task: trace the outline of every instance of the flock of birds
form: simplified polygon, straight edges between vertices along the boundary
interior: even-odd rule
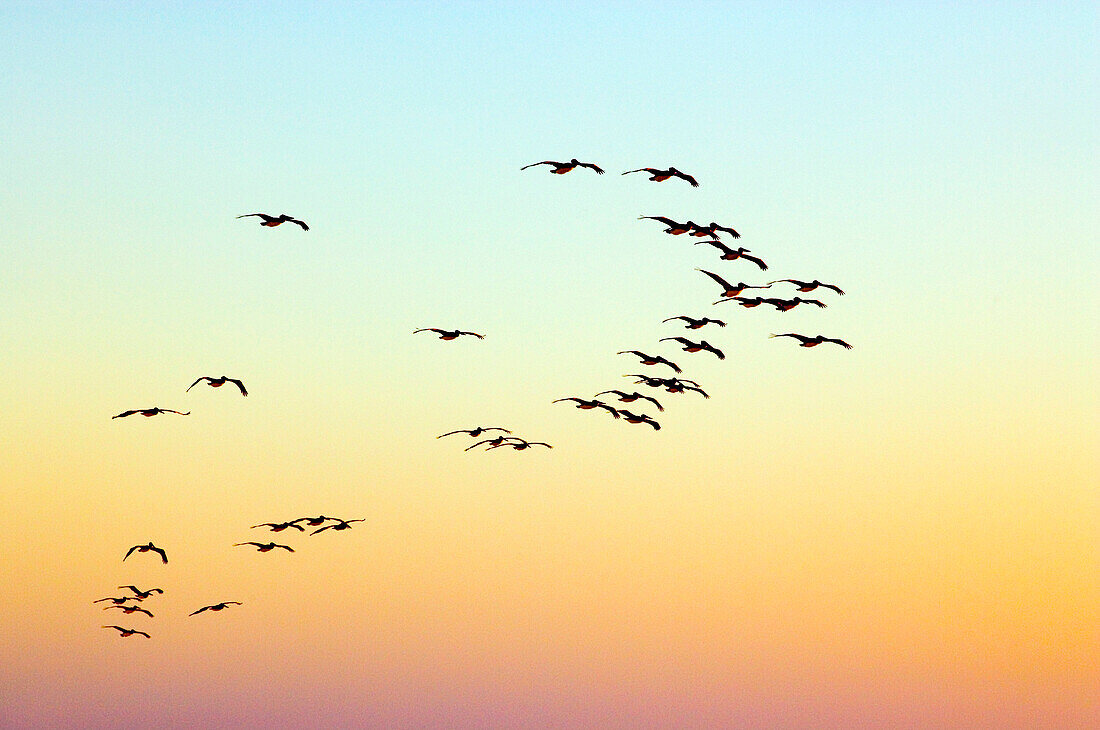
[[[721,296],[713,305],[732,302],[748,309],[766,304],[783,313],[805,303],[825,309],[826,303],[818,299],[741,296],[748,290],[766,290],[781,284],[791,284],[799,294],[825,289],[844,296],[844,290],[833,284],[789,278],[758,284],[730,283],[725,277],[707,270],[697,269],[722,288]],[[707,244],[720,251],[720,260],[731,262],[743,260],[766,272],[769,265],[744,247],[732,248],[720,239],[720,233],[739,240],[742,235],[734,228],[713,222],[702,226],[690,220],[682,223],[667,217],[642,215],[639,219],[660,222],[668,235],[701,238],[695,244]],[[572,403],[577,410],[603,410],[615,419],[660,430],[662,425],[651,415],[608,404],[599,397],[612,395],[617,403],[636,404],[633,408],[653,407],[659,412],[666,411],[660,400],[638,391],[613,388],[598,392],[590,398],[571,396],[554,399],[552,403]],[[635,356],[643,367],[664,367],[676,375],[633,373],[622,376],[635,379],[633,384],[672,394],[696,393],[705,398],[711,397],[698,382],[680,376],[684,369],[666,357],[631,348],[615,354]],[[551,443],[523,439],[504,427],[480,427],[457,429],[438,435],[438,439],[460,434],[476,439],[465,451],[481,447],[486,451],[509,447],[519,452],[536,446],[552,449]],[[311,536],[330,530],[343,532],[364,519],[345,520],[322,515],[279,522],[262,522],[249,529],[265,528],[274,533],[297,531],[304,534],[309,526]],[[102,610],[118,609],[127,615],[143,614],[152,619],[155,615],[140,603],[164,591],[159,588],[139,589],[131,584],[117,587],[131,591],[128,595],[99,598],[92,603],[109,602]],[[657,338],[657,342],[675,342],[681,351],[692,354],[704,352],[725,361],[723,350],[704,339],[695,340],[680,335]],[[648,167],[625,171],[622,175],[645,172],[654,183],[677,178],[699,188],[697,179],[670,166],[666,169]],[[602,175],[606,171],[594,164],[573,159],[567,162],[547,160],[523,166],[521,170],[542,165],[551,166],[551,174],[563,175],[581,166]],[[685,330],[694,331],[713,325],[723,329],[727,323],[715,318],[682,314],[665,318],[661,323],[682,322]],[[851,345],[838,338],[790,333],[773,333],[769,336],[797,339],[801,347],[810,348],[828,342],[851,349]],[[223,375],[198,377],[184,392],[202,383],[216,389],[232,383],[244,397],[249,395],[243,381]],[[426,327],[414,329],[413,334],[429,332],[448,342],[466,336],[484,340],[485,335],[469,330]],[[236,218],[259,217],[261,226],[273,228],[289,221],[308,231],[306,222],[285,214],[248,213]],[[187,416],[192,412],[154,407],[125,410],[111,419],[140,415],[147,417],[168,413]],[[263,554],[278,549],[293,553],[293,546],[273,542],[247,541],[232,544],[236,547],[252,547]],[[166,551],[150,542],[129,547],[123,558],[123,562],[133,554],[150,552],[159,556],[163,564],[169,564]],[[223,601],[199,607],[188,616],[243,605],[240,601]],[[136,635],[151,638],[148,632],[116,625],[102,625],[124,638]],[[481,439],[490,431],[501,434]]]

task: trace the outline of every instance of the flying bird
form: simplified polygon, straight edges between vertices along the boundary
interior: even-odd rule
[[[726,324],[724,321],[705,317],[697,319],[684,315],[667,318],[661,321],[666,322],[677,320],[682,320],[686,322],[685,329],[700,329],[709,323],[713,323],[725,328]]]
[[[229,378],[223,375],[219,378],[204,376],[199,378],[187,388],[185,392],[189,391],[192,387],[205,380],[212,387],[217,388],[227,383],[232,383],[237,386],[243,396],[247,396],[248,393],[244,385],[240,380]]]
[[[669,218],[661,216],[639,216],[639,219],[648,219],[660,222],[667,226],[664,232],[671,235],[680,235],[689,232],[697,226],[691,221],[684,223],[679,223]]]
[[[726,298],[718,300],[712,303],[713,306],[725,302],[734,302],[745,308],[753,308],[766,303],[770,303],[768,299],[761,297],[748,298],[748,297],[735,296],[731,298]]]
[[[671,167],[666,170],[662,170],[654,168],[641,168],[634,170],[624,172],[622,175],[630,174],[636,172],[645,172],[651,174],[649,181],[662,182],[676,176],[686,181],[693,187],[698,187],[699,185],[695,178],[680,171],[673,167]]]
[[[621,412],[623,419],[632,424],[645,423],[652,426],[656,430],[660,430],[660,426],[657,422],[647,415],[643,414],[636,414],[623,410]]]
[[[675,341],[681,344],[684,351],[691,353],[702,351],[708,351],[714,354],[721,360],[725,359],[724,353],[704,340],[697,343],[682,337],[667,337],[659,339],[662,341]]]
[[[138,605],[128,605],[116,604],[114,605],[107,606],[102,610],[115,609],[121,609],[124,613],[129,614],[137,612],[141,612],[146,614],[150,617],[154,617],[152,613]]]
[[[102,628],[110,628],[118,630],[121,638],[129,637],[136,634],[144,636],[146,638],[150,638],[150,634],[138,630],[125,628],[115,625],[103,625]]]
[[[596,394],[596,397],[605,394],[614,394],[618,396],[618,400],[622,402],[630,403],[641,399],[646,400],[654,404],[659,411],[664,411],[663,406],[655,399],[637,392],[629,393],[619,390],[608,390]]]
[[[749,285],[739,281],[737,285],[731,284],[720,276],[709,271],[697,268],[696,270],[705,274],[725,289],[721,296],[730,298],[739,296],[745,289],[765,289],[771,285]]]
[[[634,382],[637,384],[644,384],[650,387],[664,388],[667,392],[674,393],[682,393],[688,390],[696,391],[703,395],[706,399],[710,396],[694,381],[685,379],[673,378],[656,378],[639,374],[627,374],[622,377],[636,377],[640,379]]]
[[[190,414],[190,412],[182,412],[170,409],[164,409],[157,407],[147,409],[136,409],[126,411],[112,417],[112,419],[127,417],[136,414],[140,414],[146,417],[151,417],[163,413],[173,413],[185,416]]]
[[[217,612],[226,608],[230,605],[243,605],[242,603],[235,601],[228,601],[202,607],[189,615],[189,617],[208,610]]]
[[[852,349],[852,345],[840,339],[828,338],[820,334],[815,337],[811,337],[794,333],[786,333],[782,334],[771,334],[770,337],[791,337],[796,339],[800,342],[800,346],[810,348],[826,342],[834,343],[842,346],[848,349]]]
[[[486,439],[479,441],[464,449],[464,451],[469,451],[483,444],[488,444],[486,450],[502,445],[504,442],[513,437],[505,436],[498,436],[491,439]]]
[[[632,354],[638,357],[643,365],[650,365],[663,364],[669,366],[674,372],[679,373],[683,370],[674,363],[661,356],[652,356],[636,350],[630,350],[628,351],[620,351],[615,354]]]
[[[771,304],[779,311],[788,311],[796,307],[800,304],[814,304],[821,308],[825,308],[828,306],[819,300],[810,300],[804,299],[797,297],[790,300],[775,298],[763,299],[765,303]]]
[[[484,335],[473,332],[454,330],[453,331],[436,328],[421,328],[413,331],[414,335],[416,333],[428,331],[434,332],[440,334],[439,339],[444,340],[453,340],[462,335],[470,335],[475,336],[480,339],[484,339]]]
[[[479,426],[472,429],[465,429],[457,430],[445,433],[438,436],[435,438],[440,438],[459,433],[463,433],[468,434],[472,437],[476,438],[488,431],[498,430],[508,434],[512,433],[510,430],[499,427],[481,427]]]
[[[733,249],[717,240],[697,241],[695,245],[704,244],[709,244],[720,250],[722,254],[719,258],[722,260],[732,261],[743,258],[754,263],[762,270],[767,270],[768,266],[764,261],[757,257],[749,255],[749,249],[740,246],[738,249]]]
[[[277,544],[273,542],[265,543],[250,541],[251,542],[246,542],[234,544],[233,546],[251,545],[256,547],[258,552],[267,552],[277,548],[281,548],[286,550],[289,552],[296,552],[290,547],[285,545]]]
[[[321,515],[316,517],[303,517],[290,521],[294,523],[305,521],[308,526],[315,527],[322,524],[328,520],[340,521],[336,518],[332,518]]]
[[[289,528],[293,528],[304,532],[304,528],[297,524],[297,520],[280,523],[261,523],[250,527],[253,529],[263,527],[269,527],[271,532],[279,532]]]
[[[703,226],[695,225],[693,231],[689,234],[695,237],[702,237],[709,236],[717,241],[717,231],[722,231],[730,234],[732,238],[737,239],[741,237],[737,231],[731,228],[722,226],[715,222],[711,222],[708,226]]]
[[[168,563],[168,559],[164,550],[156,546],[151,542],[144,545],[136,545],[129,548],[124,557],[123,561],[131,555],[136,549],[139,553],[150,552],[154,552],[160,555],[163,563]]]
[[[163,590],[159,588],[154,588],[143,591],[132,585],[124,585],[117,588],[129,588],[134,593],[137,600],[143,600],[150,597],[154,593],[163,594]]]
[[[106,597],[99,599],[93,601],[93,604],[98,602],[109,601],[116,605],[122,605],[129,601],[139,601],[144,600],[140,597],[134,596],[127,596],[123,597]]]
[[[303,230],[307,231],[310,229],[306,223],[285,214],[276,217],[261,213],[253,213],[236,216],[239,218],[254,216],[262,218],[260,225],[267,227],[276,227],[285,222],[290,222],[299,225]]]
[[[843,295],[846,293],[835,285],[823,283],[815,279],[814,281],[808,282],[792,279],[781,279],[769,283],[774,284],[782,282],[787,282],[795,284],[797,291],[805,293],[813,291],[819,287],[834,290],[838,295]]]
[[[365,521],[365,517],[360,519],[344,520],[340,520],[335,523],[325,526],[313,531],[310,535],[314,535],[326,530],[331,529],[340,531],[350,529],[352,528],[350,523],[355,522]]]
[[[618,410],[596,399],[587,400],[575,397],[555,399],[552,403],[574,401],[577,403],[576,408],[587,410],[598,408],[606,410],[615,418],[619,418]]]
[[[578,166],[591,169],[601,175],[606,172],[596,165],[591,163],[581,163],[575,157],[568,162],[544,161],[530,164],[520,168],[521,170],[540,165],[551,165],[555,168],[550,170],[551,174],[556,174],[560,175],[568,173]]]
[[[553,448],[550,444],[543,442],[531,442],[513,436],[514,442],[506,440],[502,443],[487,447],[487,450],[495,448],[506,447],[511,447],[517,450],[524,450],[532,446],[542,445],[548,448]]]

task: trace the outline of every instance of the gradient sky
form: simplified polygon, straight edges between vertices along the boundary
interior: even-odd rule
[[[1098,11],[1094,3],[611,3],[600,9],[580,3],[11,3],[0,5],[0,511],[9,526],[0,548],[0,727],[1068,728],[1100,725],[1100,446],[1098,256]],[[661,394],[660,432],[550,401],[625,386],[640,367],[619,349],[651,350],[679,362],[713,397]],[[782,313],[711,304],[720,292],[696,267],[755,284],[788,277],[837,282],[848,295],[820,294],[830,307]],[[638,215],[732,224],[771,269],[727,261]],[[436,434],[477,425],[503,425],[554,450],[464,452],[468,438]],[[702,331],[728,358],[685,353],[658,338],[689,333],[661,319],[680,314],[721,316],[730,326]],[[315,514],[367,519],[349,531],[269,537],[249,525]],[[118,616],[91,602],[129,583],[166,589],[144,604],[156,618]],[[702,185],[618,175],[626,169],[674,164]],[[555,176],[525,163],[574,157],[608,169]],[[804,349],[769,332],[826,333],[855,346]],[[258,211],[302,217],[312,228],[263,228],[236,215]],[[197,376],[241,377],[251,396],[203,387],[183,392]],[[488,335],[442,343],[416,327],[463,328]],[[155,405],[193,414],[111,420],[119,411]],[[169,566],[125,550],[151,539],[170,553]],[[260,554],[232,543],[271,538],[298,551]],[[102,623],[132,625],[153,635],[120,639]],[[228,599],[244,605],[188,617],[196,607]]]

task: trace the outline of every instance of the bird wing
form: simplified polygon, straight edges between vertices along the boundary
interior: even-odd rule
[[[543,161],[526,165],[520,168],[521,171],[526,169],[530,167],[547,164],[557,166],[561,165],[561,163],[547,160],[548,161]]]
[[[154,546],[150,548],[152,551],[158,553],[161,557],[164,564],[168,563],[168,559],[166,553],[163,549]]]
[[[185,415],[190,415],[190,412],[181,412],[177,410],[169,409],[158,409],[164,413],[174,413],[180,415],[187,416]]]
[[[427,331],[439,333],[443,333],[444,330],[437,328],[422,328],[416,329],[413,333],[417,333]]]
[[[731,284],[718,275],[708,271],[700,269],[696,269],[707,275],[713,280],[717,283],[724,287],[725,290],[730,290],[734,288]]]
[[[198,614],[207,610],[211,608],[211,606],[205,606],[188,615],[192,616]]]
[[[126,553],[123,559],[123,561],[135,550],[140,546],[134,545],[136,546],[131,547]]]
[[[754,263],[762,270],[766,270],[769,268],[759,257],[751,256],[743,253],[741,257]]]
[[[288,546],[279,544],[276,544],[275,547],[278,547],[286,550],[290,552],[295,552],[294,549]]]
[[[639,397],[649,401],[653,403],[659,411],[664,411],[663,406],[655,399],[651,397],[639,394]]]
[[[665,322],[677,320],[682,320],[686,321],[690,323],[692,319],[686,316],[682,315],[680,316],[672,317],[662,320],[662,322]]]
[[[449,432],[445,433],[438,436],[435,438],[440,438],[451,435],[459,433],[470,433],[470,430],[456,430]]]
[[[233,383],[238,387],[241,392],[242,396],[247,396],[248,393],[244,385],[241,380],[226,378],[227,382]]]
[[[605,170],[592,163],[578,163],[579,166],[588,168],[593,170],[601,175],[605,173]]]
[[[639,216],[639,219],[649,219],[653,220],[658,221],[666,225],[671,227],[680,225],[679,223],[669,218],[661,216]]]
[[[683,173],[679,171],[675,171],[673,174],[678,177],[688,182],[693,187],[698,187],[699,185],[695,178],[690,175]]]
[[[296,219],[291,218],[289,221],[298,225],[304,230],[307,231],[309,230],[309,226],[303,221]]]
[[[825,342],[830,342],[844,346],[847,349],[852,349],[853,346],[842,340],[833,338],[823,338],[822,341]]]
[[[735,230],[731,228],[717,225],[715,227],[716,230],[720,230],[726,232],[730,234],[732,238],[737,239],[741,237],[739,233]]]
[[[830,289],[834,291],[839,295],[843,295],[846,293],[836,285],[828,284],[820,284],[819,286]]]
[[[140,412],[140,409],[136,409],[134,410],[129,410],[112,417],[112,419],[126,417]]]
[[[720,360],[724,360],[726,356],[724,354],[721,350],[709,344],[704,341],[705,348],[715,354]]]
[[[652,173],[658,172],[655,168],[640,168],[638,169],[625,172],[621,174],[624,175],[641,171]]]
[[[253,213],[251,214],[246,214],[237,216],[238,220],[240,218],[254,216],[261,217],[265,222],[275,220],[275,217],[262,213]]]
[[[485,339],[484,335],[475,332],[463,331],[458,331],[458,335],[472,335],[477,337],[480,339]]]
[[[209,377],[204,376],[200,377],[185,390],[185,392],[189,391],[193,387],[204,380],[213,380]]]

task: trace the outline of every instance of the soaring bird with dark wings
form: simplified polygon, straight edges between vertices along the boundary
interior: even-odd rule
[[[203,607],[188,615],[192,616],[208,610],[217,612],[225,609],[230,605],[243,605],[242,603],[235,601],[227,601]]]
[[[309,231],[308,225],[304,222],[287,215],[283,214],[277,217],[262,213],[253,213],[237,216],[237,218],[256,216],[262,219],[259,225],[267,227],[276,227],[285,222],[289,222],[297,224],[304,230]]]
[[[102,610],[115,609],[120,609],[127,614],[138,612],[144,613],[150,617],[154,616],[151,612],[138,605],[128,605],[116,604],[114,605],[107,606]]]
[[[485,432],[497,430],[510,434],[512,433],[510,430],[499,427],[481,427],[479,426],[472,429],[462,429],[449,432],[440,435],[435,438],[442,438],[453,434],[464,433],[476,438],[480,436]]]
[[[661,216],[639,216],[639,219],[648,219],[657,221],[667,226],[664,232],[671,235],[680,235],[689,232],[698,226],[691,221],[684,223],[679,223],[669,218]]]
[[[144,636],[146,638],[150,638],[150,634],[138,630],[125,628],[115,625],[103,625],[102,628],[109,628],[116,629],[121,637],[125,638],[136,634]]]
[[[845,292],[835,285],[823,283],[817,280],[809,282],[791,279],[781,279],[769,283],[774,284],[782,282],[788,282],[793,284],[797,287],[797,291],[805,293],[811,292],[820,287],[830,289],[843,296]]]
[[[632,354],[638,357],[642,365],[652,365],[663,364],[672,368],[674,372],[679,373],[683,370],[674,363],[661,356],[654,356],[635,350],[628,351],[620,351],[615,354]]]
[[[168,563],[168,559],[164,550],[156,546],[151,542],[144,545],[136,545],[131,547],[126,553],[123,559],[123,561],[131,555],[136,549],[139,553],[150,552],[154,552],[160,555],[163,563]]]
[[[554,169],[550,170],[551,174],[556,174],[560,175],[568,173],[577,167],[582,167],[591,169],[601,175],[606,172],[596,165],[591,163],[583,163],[574,158],[568,162],[544,161],[530,164],[520,168],[521,170],[540,165],[551,165]]]
[[[815,337],[811,337],[794,333],[785,333],[783,334],[771,334],[770,337],[790,337],[798,340],[801,347],[811,348],[826,342],[835,343],[851,350],[853,346],[842,340],[833,338],[828,338],[820,334]]]
[[[233,379],[223,375],[219,378],[207,376],[203,376],[199,378],[187,388],[185,392],[188,391],[200,382],[205,381],[212,387],[217,388],[228,383],[233,383],[240,391],[243,396],[247,396],[248,392],[242,382],[237,379]]]
[[[741,237],[736,230],[729,227],[722,226],[715,222],[711,222],[708,226],[700,226],[696,224],[690,235],[697,237],[704,237],[709,236],[717,241],[717,231],[722,231],[728,233],[732,238],[737,239]]]
[[[311,532],[311,536],[329,529],[340,531],[351,529],[351,523],[356,522],[365,521],[365,517],[360,519],[344,520],[339,520],[332,524],[327,525]]]
[[[261,523],[250,527],[253,529],[263,527],[268,527],[273,532],[280,532],[289,528],[293,528],[304,532],[304,528],[297,524],[297,520],[280,523]]]
[[[190,415],[190,412],[182,412],[170,409],[164,409],[157,407],[146,409],[134,409],[123,412],[112,417],[112,419],[127,417],[135,414],[139,414],[147,417],[151,417],[163,413],[172,413],[185,416]]]
[[[637,392],[629,393],[619,390],[608,390],[596,394],[595,397],[605,394],[615,394],[620,402],[630,403],[640,399],[648,401],[654,404],[659,411],[664,411],[663,406],[655,399]]]
[[[724,353],[704,340],[697,343],[682,337],[667,337],[659,339],[662,341],[675,341],[681,344],[684,351],[691,353],[702,351],[708,351],[714,354],[721,360],[725,359]]]
[[[686,322],[685,329],[699,329],[710,323],[716,324],[720,327],[726,327],[726,322],[719,320],[705,317],[697,319],[684,315],[666,318],[662,322],[666,322],[678,320],[682,320]]]
[[[248,545],[255,546],[258,552],[267,552],[277,548],[285,549],[289,552],[295,552],[291,547],[284,545],[273,543],[275,542],[263,543],[251,541],[235,544],[232,546],[241,546]]]
[[[723,288],[722,296],[731,298],[739,296],[745,289],[768,289],[770,285],[751,286],[740,281],[737,285],[731,284],[720,276],[706,270],[697,269],[709,277]]]
[[[641,168],[634,170],[624,172],[623,175],[639,172],[645,172],[651,175],[649,181],[662,182],[673,177],[677,177],[686,181],[693,187],[698,187],[699,185],[695,178],[680,171],[673,167],[671,167],[666,170],[662,170],[655,168]]]
[[[421,328],[413,331],[414,335],[416,333],[428,331],[439,334],[439,339],[444,340],[453,340],[462,335],[469,335],[474,336],[480,339],[484,339],[484,335],[479,334],[475,332],[455,330],[447,330],[436,328]]]
[[[146,590],[140,590],[132,585],[124,585],[117,588],[127,588],[131,590],[137,600],[143,600],[150,597],[154,593],[163,594],[163,590],[159,588],[154,588]]]
[[[624,410],[620,410],[623,419],[632,424],[645,423],[652,426],[656,430],[660,430],[660,424],[647,415],[645,414],[635,414],[629,411]]]
[[[720,259],[729,261],[733,261],[739,259],[744,259],[752,262],[758,266],[761,270],[767,270],[768,267],[764,261],[757,257],[748,255],[749,249],[740,246],[738,249],[733,249],[717,240],[698,241],[695,245],[704,244],[708,244],[713,246],[722,252]]]
[[[800,304],[813,304],[821,308],[826,308],[828,305],[821,301],[816,299],[812,300],[803,299],[799,296],[789,300],[778,298],[770,298],[762,300],[766,303],[771,304],[779,311],[788,311],[795,308]]]

